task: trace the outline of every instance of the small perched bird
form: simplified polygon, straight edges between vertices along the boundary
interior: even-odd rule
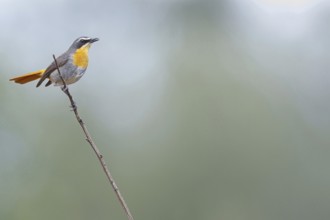
[[[92,44],[100,39],[96,38],[92,38],[84,36],[76,39],[67,51],[58,57],[56,59],[60,72],[65,84],[71,84],[77,82],[84,74],[87,68],[88,64],[88,52]],[[53,61],[47,68],[37,71],[29,73],[10,79],[10,81],[14,81],[16,83],[23,84],[39,79],[36,87],[39,87],[45,79],[50,80],[44,86],[48,86],[53,83],[56,86],[63,85],[62,80],[58,73],[55,61]]]

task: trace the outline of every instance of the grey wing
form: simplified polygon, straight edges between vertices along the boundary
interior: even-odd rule
[[[50,74],[55,70],[57,69],[55,62],[54,60],[46,69],[42,76],[38,82],[36,86],[37,87],[39,87],[45,79],[49,78]],[[69,58],[67,54],[65,53],[63,54],[57,58],[56,59],[59,68],[60,67],[64,65],[68,62]]]

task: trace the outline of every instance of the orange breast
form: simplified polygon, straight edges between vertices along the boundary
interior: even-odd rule
[[[73,56],[73,61],[74,65],[75,65],[81,68],[87,68],[88,64],[88,53],[90,46],[91,45],[86,45],[76,50],[75,54]]]

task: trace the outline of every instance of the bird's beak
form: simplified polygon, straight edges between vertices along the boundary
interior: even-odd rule
[[[93,42],[99,41],[99,38],[92,38],[90,41],[90,43],[95,43]]]

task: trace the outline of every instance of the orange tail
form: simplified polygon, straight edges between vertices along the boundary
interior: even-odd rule
[[[45,69],[29,73],[16,77],[10,79],[10,81],[14,81],[15,83],[24,84],[37,79],[41,78],[41,77],[43,74],[45,70],[43,70]]]

